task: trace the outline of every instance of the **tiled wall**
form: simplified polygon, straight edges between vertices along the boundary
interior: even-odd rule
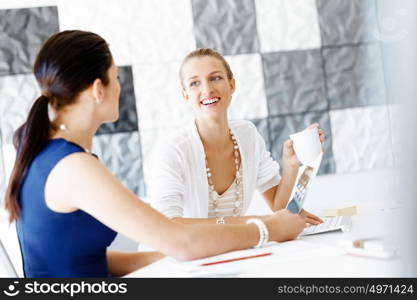
[[[387,103],[379,37],[376,0],[129,0],[61,0],[23,0],[19,1],[0,1],[0,136],[3,147],[11,142],[12,133],[23,121],[33,100],[39,96],[39,90],[30,69],[41,43],[55,31],[70,29],[81,29],[97,32],[108,41],[116,62],[120,67],[122,90],[119,122],[102,126],[94,139],[94,150],[110,169],[129,188],[141,196],[146,196],[146,175],[150,167],[147,163],[157,140],[165,137],[192,118],[191,110],[181,98],[178,70],[182,57],[197,47],[212,47],[225,54],[235,74],[237,87],[230,110],[230,117],[252,120],[265,139],[273,157],[280,159],[282,144],[289,134],[302,129],[310,123],[319,122],[326,132],[325,156],[319,174],[352,172],[395,166],[391,123],[396,108]],[[0,192],[4,190],[4,177],[2,173]]]

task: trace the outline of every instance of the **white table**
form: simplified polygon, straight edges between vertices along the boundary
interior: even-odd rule
[[[302,237],[294,241],[283,243],[274,244],[258,250],[258,252],[274,252],[274,255],[198,268],[190,267],[193,263],[188,262],[183,265],[168,257],[130,274],[125,277],[401,277],[401,252],[389,259],[382,259],[352,255],[346,253],[346,247],[342,246],[340,242],[350,240],[360,237],[373,237],[377,236],[383,238],[385,247],[398,250],[396,234],[397,230],[395,224],[399,217],[400,210],[396,208],[382,209],[370,203],[366,206],[358,207],[358,215],[354,216],[351,231],[347,233],[333,232]],[[241,253],[231,252],[228,256],[240,257]],[[203,261],[217,261],[217,256]]]

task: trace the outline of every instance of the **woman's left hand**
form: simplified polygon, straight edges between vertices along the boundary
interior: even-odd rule
[[[306,222],[312,225],[316,225],[324,222],[323,221],[323,220],[317,216],[308,212],[303,209],[302,209],[299,214],[304,218],[305,218]]]
[[[323,146],[325,138],[324,132],[323,128],[322,130],[320,126],[318,123],[314,123],[310,125],[305,129],[317,128],[318,129],[319,137],[322,147],[322,152],[324,152],[324,150]]]
[[[295,153],[293,146],[293,142],[290,138],[284,142],[283,149],[283,157],[282,157],[284,164],[287,164],[291,166],[296,166],[298,167],[301,163],[298,159]],[[313,123],[305,129],[318,128],[319,138],[322,145],[322,150],[324,153],[323,143],[324,145],[324,133],[323,129],[321,129],[319,124],[317,123]]]

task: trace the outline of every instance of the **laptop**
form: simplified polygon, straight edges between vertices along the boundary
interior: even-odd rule
[[[319,153],[321,154],[309,165],[302,165],[299,169],[297,177],[296,182],[291,193],[290,200],[287,205],[287,209],[294,214],[298,214],[302,209],[306,199],[307,193],[313,181],[316,176],[322,160],[323,153]]]
[[[290,199],[287,205],[287,209],[294,214],[298,214],[304,206],[306,199],[308,190],[310,189],[321,163],[323,153],[321,153],[316,160],[311,163],[310,166],[306,165],[302,165],[299,170],[296,181],[291,194]],[[304,229],[300,236],[310,235],[340,230],[344,232],[349,231],[352,223],[351,216],[337,216],[337,217],[326,219],[323,223],[316,225],[311,225]]]

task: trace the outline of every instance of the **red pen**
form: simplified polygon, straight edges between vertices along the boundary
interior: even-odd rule
[[[208,266],[218,264],[225,263],[242,260],[253,258],[266,256],[274,254],[270,252],[267,253],[264,253],[255,255],[242,257],[229,259],[225,260],[218,261],[201,264],[200,266]]]

